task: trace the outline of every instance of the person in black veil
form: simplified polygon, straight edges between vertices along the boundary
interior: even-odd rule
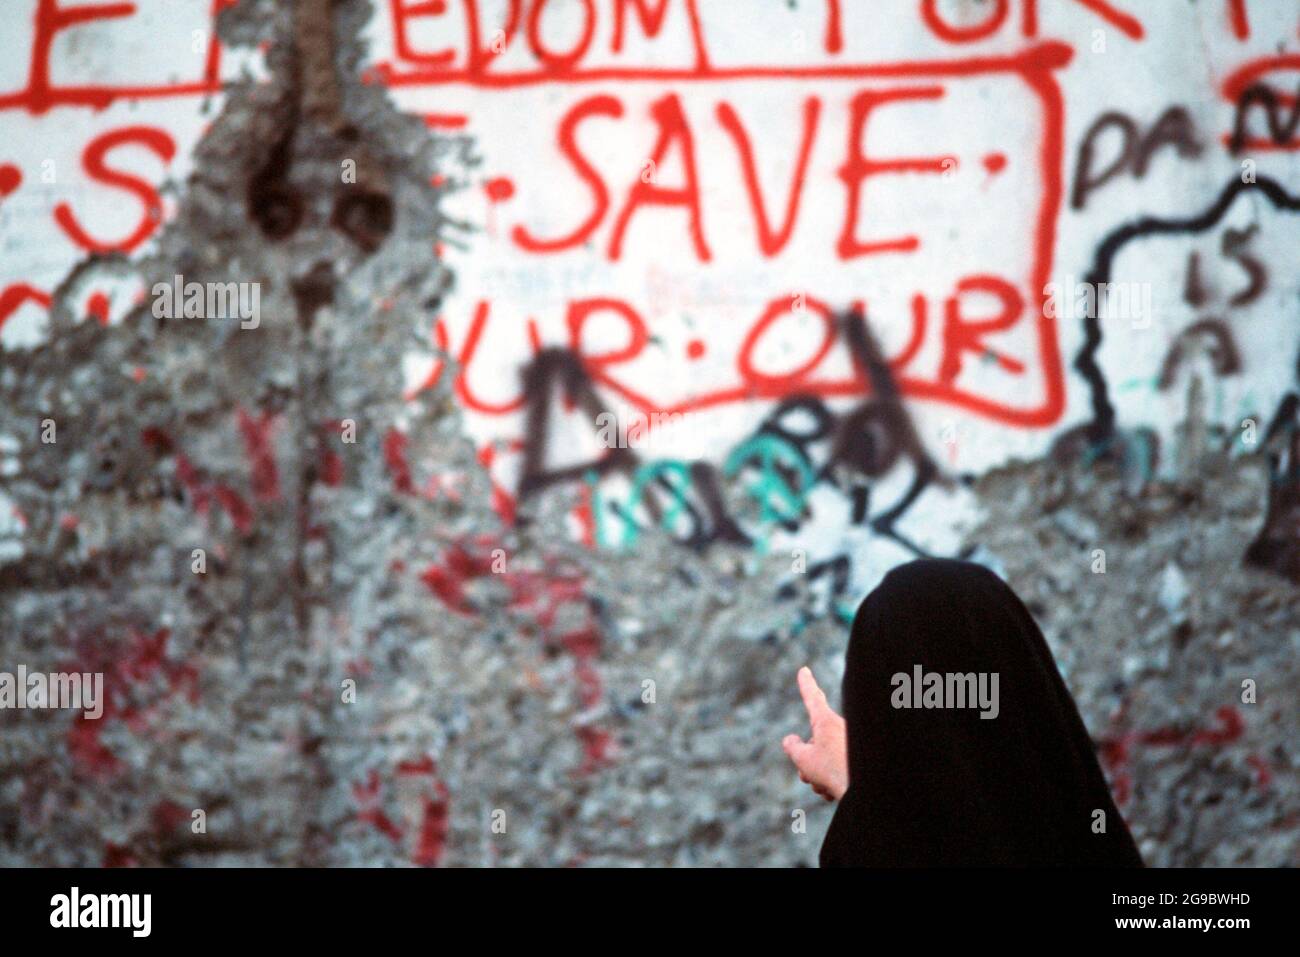
[[[819,854],[821,866],[1143,866],[1136,846],[1111,797],[1088,734],[1037,625],[1010,587],[990,570],[970,562],[923,558],[893,569],[860,606],[852,626],[842,688],[843,718],[832,710],[808,668],[801,669],[797,679],[813,728],[809,742],[788,734],[782,745],[802,777],[821,796],[839,803]]]

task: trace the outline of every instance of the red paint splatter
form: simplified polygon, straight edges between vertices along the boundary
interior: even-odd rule
[[[1261,789],[1268,788],[1272,780],[1272,772],[1269,764],[1263,757],[1253,754],[1246,757],[1246,762],[1256,771],[1256,786]]]
[[[426,124],[429,128],[444,129],[463,129],[468,125],[469,117],[462,114],[425,114],[424,119]]]
[[[171,437],[165,430],[152,426],[142,428],[140,435],[141,443],[147,447],[158,451],[165,455],[173,452],[175,446]]]
[[[327,420],[321,424],[316,467],[319,479],[329,487],[338,487],[343,483],[344,477],[343,459],[330,445],[336,434],[341,435],[344,425],[343,420]]]
[[[1233,742],[1241,738],[1245,730],[1245,723],[1239,711],[1231,705],[1225,705],[1216,710],[1216,717],[1221,727],[1198,730],[1191,738],[1192,745],[1205,744],[1221,745]]]
[[[254,523],[254,514],[252,509],[240,494],[224,484],[217,484],[212,487],[212,493],[218,502],[226,512],[241,535],[248,535],[252,530]]]
[[[206,483],[196,468],[182,452],[176,455],[176,474],[193,503],[196,513],[202,516],[206,516],[210,503],[210,494]]]
[[[486,444],[479,449],[477,456],[479,462],[489,473],[489,479],[492,491],[492,507],[504,525],[513,525],[516,515],[516,503],[514,497],[492,477],[490,471],[496,455],[496,448],[490,444]],[[512,451],[523,447],[521,442],[516,442],[512,444]]]
[[[601,632],[586,601],[585,584],[582,577],[507,570],[497,573],[511,591],[507,606],[531,614],[541,632],[543,642],[561,647],[574,659],[574,674],[580,702],[585,709],[597,706],[603,697],[603,684],[596,666],[602,642]],[[473,550],[465,543],[455,543],[446,550],[441,563],[428,566],[419,579],[453,612],[472,618],[477,613],[466,594],[465,583],[494,573],[492,554],[499,545],[490,535],[476,537]],[[609,759],[612,738],[602,729],[586,726],[576,732],[583,744],[585,758],[579,773],[591,772]],[[575,604],[582,606],[589,619],[588,624],[556,634],[556,623],[562,607]]]
[[[426,755],[417,760],[408,760],[397,763],[396,772],[398,776],[427,776],[436,775],[437,767],[431,755]]]
[[[584,749],[584,761],[578,773],[583,774],[591,773],[607,765],[611,761],[610,754],[612,737],[608,731],[592,726],[580,726],[577,731],[577,735]]]
[[[371,824],[395,843],[400,842],[402,835],[401,831],[382,809],[382,784],[378,771],[372,770],[364,784],[353,784],[353,794],[359,806],[357,818],[361,822]]]
[[[461,582],[450,572],[437,566],[430,566],[419,578],[449,609],[459,614],[467,616],[474,614],[474,609],[468,600]]]
[[[449,801],[446,787],[441,782],[437,782],[438,798],[423,798],[423,817],[416,847],[412,861],[419,866],[436,866],[445,848],[449,831]]]
[[[252,484],[255,498],[260,501],[271,502],[279,500],[281,493],[277,468],[271,446],[270,431],[275,417],[269,411],[254,419],[242,407],[237,409],[238,426],[244,441],[246,452],[252,463]]]
[[[174,801],[164,800],[157,803],[153,808],[151,814],[152,823],[155,831],[160,835],[166,835],[173,831],[183,822],[190,820],[191,816],[189,812]]]
[[[473,578],[482,577],[493,573],[493,558],[491,554],[473,554],[459,544],[452,544],[445,552],[444,559],[449,570],[459,578]]]
[[[1229,17],[1230,25],[1235,36],[1238,40],[1248,39],[1250,35],[1250,27],[1244,0],[1228,0],[1227,6]]]
[[[515,189],[513,182],[508,177],[496,177],[485,182],[484,190],[489,200],[493,202],[501,202],[509,199],[514,195]]]
[[[1002,152],[993,152],[986,155],[983,159],[983,165],[990,174],[996,174],[1004,170],[1007,164],[1007,157]]]
[[[445,849],[449,832],[450,795],[445,783],[437,779],[437,766],[430,755],[421,758],[399,762],[396,768],[396,775],[401,778],[428,778],[430,791],[421,798],[420,822],[411,854],[412,861],[419,866],[436,866]],[[398,845],[403,841],[405,831],[382,809],[384,786],[378,771],[372,769],[363,783],[354,784],[352,790],[358,805],[357,819],[372,826]]]
[[[121,764],[112,751],[105,746],[101,740],[104,719],[108,717],[108,710],[106,706],[104,715],[98,720],[87,719],[82,713],[75,718],[67,736],[67,746],[69,755],[76,766],[96,778],[107,778],[116,774],[121,768]]]
[[[318,464],[318,473],[322,482],[331,487],[339,487],[343,481],[343,465],[342,458],[331,449],[325,448],[321,452]]]
[[[107,868],[139,867],[139,862],[128,847],[109,842],[105,845],[105,850],[102,867]]]
[[[108,326],[110,319],[110,300],[103,292],[95,292],[90,298],[87,304],[87,316],[95,319],[103,326]]]
[[[1157,747],[1188,747],[1208,745],[1218,747],[1235,742],[1245,734],[1245,723],[1239,711],[1233,706],[1225,705],[1215,711],[1216,726],[1189,730],[1170,726],[1144,731],[1131,730],[1099,739],[1097,743],[1101,760],[1114,779],[1114,794],[1117,804],[1125,804],[1131,793],[1131,776],[1128,770],[1134,744],[1139,744]]]
[[[143,734],[161,706],[183,690],[191,704],[198,700],[198,671],[192,664],[167,658],[166,647],[170,632],[164,628],[150,634],[132,630],[125,653],[121,654],[101,640],[88,636],[77,640],[77,658],[60,666],[61,671],[104,675],[101,717],[91,720],[81,713],[73,720],[67,735],[67,748],[74,765],[81,772],[96,778],[108,778],[121,770],[122,764],[101,739],[102,732],[115,720],[121,720],[134,734]],[[122,702],[139,701],[145,687],[158,675],[166,679],[167,691],[142,706]]]
[[[0,198],[6,197],[17,189],[22,181],[22,175],[20,169],[12,164],[0,164]]]
[[[409,464],[407,460],[407,450],[409,443],[408,436],[395,428],[390,428],[385,435],[383,445],[383,453],[386,466],[397,490],[402,493],[411,494],[415,492]]]
[[[5,287],[0,293],[0,328],[17,309],[29,300],[35,301],[40,306],[48,308],[52,301],[50,295],[26,283],[19,283]]]

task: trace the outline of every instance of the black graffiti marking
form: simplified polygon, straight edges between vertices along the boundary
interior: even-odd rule
[[[550,471],[545,470],[544,461],[548,443],[551,414],[553,386],[558,383],[562,394],[567,400],[576,403],[594,422],[603,414],[611,414],[603,407],[579,358],[567,349],[552,347],[539,351],[523,372],[523,388],[528,400],[525,419],[525,443],[518,495],[521,500],[550,485],[571,482],[593,472],[600,477],[613,470],[632,471],[638,466],[638,458],[632,449],[613,447],[598,459]]]
[[[925,471],[931,476],[938,475],[938,470],[917,434],[889,365],[870,330],[866,318],[860,312],[854,311],[839,317],[840,331],[846,342],[855,368],[865,375],[872,388],[872,397],[852,411],[840,425],[836,439],[836,452],[832,457],[833,461],[856,465],[864,475],[875,477],[887,470],[899,454],[904,454],[915,463],[919,471]],[[894,453],[885,465],[874,449],[859,445],[853,432],[854,427],[869,419],[880,424],[894,444]],[[868,409],[872,410],[869,416],[864,414]]]
[[[1243,150],[1249,138],[1247,129],[1251,106],[1260,105],[1264,110],[1270,139],[1277,145],[1288,145],[1300,128],[1300,88],[1297,88],[1296,98],[1289,116],[1284,119],[1277,92],[1265,83],[1257,83],[1245,89],[1237,101],[1233,135],[1230,140],[1230,152],[1237,154]]]
[[[692,487],[698,490],[710,517],[712,532],[710,536],[701,535],[699,541],[691,543],[700,549],[712,541],[721,541],[744,546],[752,545],[752,539],[743,531],[735,520],[727,513],[721,490],[721,480],[718,470],[707,462],[696,462],[691,464]]]
[[[807,569],[806,578],[807,582],[814,582],[826,575],[831,576],[830,595],[832,600],[840,597],[847,591],[851,569],[851,561],[848,555],[841,553],[809,565]],[[798,582],[792,581],[784,584],[776,591],[777,600],[788,601],[798,596],[799,588]]]
[[[1048,454],[1052,462],[1064,467],[1084,459],[1090,454],[1100,452],[1102,457],[1119,465],[1125,476],[1139,476],[1144,483],[1159,461],[1162,451],[1159,437],[1152,429],[1144,427],[1112,433],[1100,447],[1091,436],[1089,425],[1085,423],[1062,432],[1053,441]]]
[[[1189,254],[1183,296],[1185,302],[1194,308],[1198,308],[1204,305],[1209,299],[1201,274],[1199,251],[1193,250]]]
[[[1255,191],[1263,195],[1276,209],[1300,213],[1300,196],[1293,196],[1277,182],[1267,177],[1260,177],[1251,183],[1235,178],[1228,183],[1214,202],[1202,213],[1186,218],[1143,217],[1112,230],[1098,246],[1084,282],[1096,285],[1109,282],[1117,254],[1131,241],[1154,235],[1201,234],[1217,226],[1238,196],[1244,192]],[[1091,445],[1104,445],[1115,431],[1115,411],[1108,394],[1108,385],[1096,358],[1103,337],[1099,316],[1083,316],[1084,341],[1072,366],[1084,379],[1090,389],[1092,417],[1086,428]]]
[[[1221,377],[1239,373],[1242,367],[1239,350],[1230,329],[1223,321],[1216,319],[1204,319],[1190,325],[1176,336],[1165,356],[1158,379],[1158,387],[1165,391],[1174,383],[1179,367],[1203,347],[1210,355],[1214,371]]]
[[[1246,305],[1258,299],[1268,288],[1269,273],[1266,264],[1245,250],[1257,230],[1257,226],[1253,224],[1243,230],[1228,228],[1222,237],[1221,246],[1222,255],[1238,264],[1246,273],[1249,279],[1247,286],[1231,297],[1228,304],[1235,307]],[[1184,301],[1195,308],[1203,307],[1210,297],[1202,277],[1199,252],[1194,250],[1189,253],[1186,280],[1184,290]]]
[[[1142,136],[1136,121],[1119,111],[1109,111],[1098,117],[1083,136],[1076,159],[1076,172],[1071,192],[1071,209],[1082,210],[1091,194],[1129,168],[1136,179],[1142,179],[1149,169],[1152,158],[1162,147],[1173,147],[1181,158],[1189,159],[1200,156],[1204,147],[1196,138],[1194,124],[1186,110],[1180,106],[1171,106],[1163,113],[1146,135]],[[1111,128],[1119,130],[1122,136],[1122,148],[1113,161],[1103,170],[1093,171],[1096,141]]]
[[[1265,519],[1260,531],[1243,554],[1243,564],[1270,570],[1300,584],[1300,446],[1300,399],[1293,390],[1282,399],[1267,432],[1264,445],[1269,457],[1270,477]],[[1216,227],[1241,193],[1254,190],[1263,194],[1277,211],[1300,212],[1300,196],[1292,196],[1277,182],[1263,176],[1252,182],[1232,179],[1209,208],[1198,215],[1181,219],[1142,218],[1113,230],[1099,245],[1084,282],[1095,284],[1108,283],[1116,255],[1131,241],[1153,235],[1201,234]],[[1095,315],[1083,317],[1085,338],[1073,365],[1089,385],[1092,395],[1092,421],[1063,435],[1056,445],[1062,448],[1067,440],[1073,445],[1113,450],[1116,443],[1115,410],[1109,399],[1107,382],[1095,358],[1102,340],[1099,318]],[[1247,232],[1224,236],[1224,251],[1241,261],[1240,248],[1250,236]],[[1259,294],[1256,272],[1246,265],[1253,282],[1233,300],[1249,299]],[[1221,350],[1219,364],[1239,364],[1239,359]],[[1300,354],[1296,355],[1295,374],[1300,380]]]
[[[691,523],[689,534],[676,539],[677,543],[696,551],[702,551],[714,542],[721,541],[745,547],[753,546],[753,540],[727,512],[722,496],[720,476],[717,469],[708,462],[693,462],[690,466],[690,487],[698,491],[704,514],[677,488],[662,474],[656,476],[655,486],[661,489],[684,510]],[[610,502],[608,506],[613,515],[629,526],[637,524],[634,517],[622,503]],[[643,497],[654,521],[659,522],[664,510],[651,497],[652,488],[647,488]]]
[[[568,349],[553,347],[539,351],[523,372],[523,390],[527,399],[523,460],[517,494],[521,502],[545,488],[580,480],[593,473],[600,478],[613,471],[632,474],[642,465],[639,457],[631,448],[613,447],[598,459],[550,471],[544,465],[549,443],[552,397],[557,384],[562,398],[579,406],[590,421],[600,421],[600,415],[614,416],[601,402],[579,356]],[[691,532],[681,543],[698,550],[717,540],[748,546],[753,542],[726,511],[717,470],[707,463],[698,462],[691,465],[691,485],[698,490],[708,519],[662,474],[646,489],[642,499],[653,523],[659,523],[665,514],[656,492],[661,492],[681,505],[691,523]],[[634,520],[619,503],[610,503],[611,512],[622,521],[632,524]]]
[[[805,461],[812,461],[808,446],[831,435],[836,427],[836,417],[817,396],[797,394],[782,400],[760,425],[756,434],[768,434],[780,438],[799,450]],[[810,431],[796,432],[786,427],[785,423],[792,413],[801,413],[813,419],[813,427]]]
[[[1267,447],[1273,445],[1275,440],[1284,430],[1288,430],[1294,426],[1297,420],[1297,415],[1300,411],[1300,397],[1294,392],[1289,392],[1282,397],[1266,432],[1263,445]],[[1300,362],[1298,362],[1297,377],[1300,378]]]
[[[910,486],[897,503],[871,520],[873,530],[898,542],[919,556],[927,553],[896,530],[896,524],[930,485],[940,477],[940,470],[922,443],[904,406],[901,393],[884,356],[870,331],[866,318],[854,311],[840,318],[841,330],[848,344],[855,367],[864,372],[872,386],[873,397],[850,412],[841,423],[831,461],[855,465],[866,477],[875,477],[890,469],[900,456],[906,456],[913,463],[914,473]],[[879,442],[860,442],[860,436],[879,435],[883,437]],[[872,423],[883,428],[881,433],[867,431]],[[885,446],[886,441],[892,442],[892,447]]]
[[[825,480],[851,497],[854,524],[867,523],[871,484],[853,482],[851,475],[879,478],[905,457],[915,466],[912,482],[896,504],[868,522],[875,533],[894,540],[920,557],[929,554],[896,530],[895,525],[941,473],[918,436],[888,364],[860,311],[838,316],[836,325],[856,368],[869,383],[871,395],[840,418],[818,397],[799,393],[785,398],[763,419],[752,437],[767,434],[787,442],[815,476],[814,483]],[[523,389],[527,400],[523,462],[518,492],[521,501],[549,485],[576,481],[591,473],[601,476],[612,471],[635,472],[642,463],[631,449],[615,448],[597,460],[548,471],[544,468],[554,387],[595,421],[605,410],[578,356],[567,349],[554,347],[540,351],[523,373]],[[665,512],[657,496],[665,495],[678,504],[689,523],[689,534],[677,541],[698,550],[717,540],[748,546],[754,542],[726,510],[718,469],[706,462],[693,462],[690,467],[690,487],[698,492],[701,509],[662,473],[646,487],[643,499],[653,522],[660,522]],[[817,466],[810,446],[829,439],[831,451],[822,467]],[[630,524],[634,520],[623,505],[610,502],[609,509],[619,519]],[[778,461],[771,464],[793,488],[798,478]],[[804,517],[787,517],[779,523],[789,531],[797,531]],[[801,430],[795,423],[800,415],[810,420],[810,427]],[[837,474],[837,465],[850,475]]]
[[[870,509],[871,497],[871,485],[864,483],[855,483],[850,490],[852,502],[851,522],[855,525],[860,525],[865,522]]]
[[[1207,318],[1193,324],[1179,334],[1171,344],[1162,363],[1157,387],[1167,390],[1173,383],[1179,367],[1186,361],[1194,350],[1207,343],[1215,372],[1220,376],[1236,374],[1241,370],[1240,352],[1230,328],[1221,319]],[[1245,249],[1257,232],[1257,226],[1253,224],[1242,230],[1228,228],[1222,236],[1221,247],[1224,256],[1238,264],[1249,277],[1248,285],[1229,299],[1229,305],[1235,307],[1248,305],[1264,294],[1268,286],[1268,270],[1264,263]],[[1200,276],[1200,256],[1195,250],[1189,253],[1184,300],[1196,309],[1206,305],[1209,295]]]
[[[839,553],[831,557],[820,561],[807,568],[806,579],[810,584],[827,575],[831,577],[830,592],[827,603],[835,610],[836,600],[843,597],[847,591],[852,565],[850,555]],[[818,617],[809,602],[799,609],[798,617],[793,624],[793,631],[797,633]],[[780,601],[791,601],[799,595],[799,585],[794,582],[787,582],[778,589],[775,598]],[[779,635],[774,629],[764,634],[760,640],[771,643],[777,642]]]
[[[1245,248],[1257,231],[1257,226],[1253,224],[1243,230],[1228,228],[1223,235],[1221,248],[1224,256],[1239,264],[1249,277],[1249,283],[1246,288],[1232,297],[1228,302],[1233,306],[1243,306],[1255,301],[1266,291],[1268,284],[1268,271],[1263,262],[1248,253]]]
[[[816,476],[814,483],[825,481],[850,497],[852,522],[856,525],[868,524],[875,533],[896,541],[920,557],[930,557],[929,553],[901,534],[895,526],[916,500],[941,474],[938,467],[920,445],[908,417],[906,424],[911,440],[889,430],[898,421],[872,399],[837,417],[819,397],[800,394],[785,399],[758,428],[755,434],[772,434],[787,441]],[[888,472],[905,455],[913,462],[914,475],[909,487],[894,506],[868,520],[871,497],[871,483],[856,482],[850,477],[855,474],[876,479]],[[794,411],[812,414],[821,425],[812,433],[792,433],[781,430],[779,423]],[[808,446],[817,440],[832,439],[831,451],[820,468]],[[792,520],[780,523],[789,531],[796,531],[800,523]],[[836,465],[844,467],[850,474],[846,476],[837,472]],[[908,450],[909,441],[915,441],[916,450]]]
[[[899,532],[895,526],[919,497],[941,474],[916,432],[887,361],[871,333],[868,322],[860,312],[852,311],[837,317],[837,328],[846,345],[856,369],[869,382],[871,396],[839,417],[819,397],[800,394],[784,399],[760,426],[756,433],[778,436],[790,444],[810,468],[816,469],[816,482],[825,481],[851,497],[853,524],[869,523],[874,533],[894,540],[918,556],[928,557],[928,552]],[[899,501],[876,517],[868,519],[871,483],[852,482],[852,474],[872,479],[885,475],[904,457],[914,465],[913,479]],[[818,469],[809,448],[813,443],[830,438],[831,449],[823,465]],[[800,432],[791,431],[784,423],[797,412],[812,418],[813,428]]]

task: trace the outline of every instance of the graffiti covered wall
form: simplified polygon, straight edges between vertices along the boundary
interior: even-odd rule
[[[460,188],[448,205],[464,234],[445,248],[458,280],[435,320],[432,341],[458,361],[455,389],[476,442],[498,448],[492,471],[503,488],[587,475],[580,464],[605,461],[587,411],[542,422],[518,372],[545,348],[563,348],[580,357],[603,409],[645,429],[625,444],[647,450],[602,482],[591,534],[603,543],[633,540],[647,485],[675,481],[683,462],[705,462],[724,473],[755,472],[766,518],[803,513],[797,537],[813,549],[850,551],[864,568],[858,590],[908,552],[954,550],[948,531],[967,504],[928,478],[933,470],[957,476],[1043,453],[1067,430],[1087,422],[1151,430],[1167,450],[1182,412],[1188,366],[1208,352],[1207,415],[1225,430],[1268,416],[1294,381],[1294,133],[1285,122],[1298,62],[1275,47],[1294,38],[1296,13],[1285,4],[1153,5],[1140,16],[1108,4],[899,4],[897,10],[831,2],[757,5],[740,16],[731,4],[468,4],[435,16],[394,5],[371,21],[372,78],[432,127],[472,141],[471,163],[446,175]],[[911,434],[882,436],[885,447],[857,462],[860,484],[843,492],[843,509],[822,494],[835,421],[871,388],[835,317],[853,307],[864,315],[907,407]],[[683,536],[699,539],[729,528],[728,516],[710,514],[699,471],[672,488]],[[884,533],[885,543],[834,541],[862,524]],[[411,370],[417,388],[443,373],[433,358]],[[1114,232],[1140,214],[1161,220],[1129,236]]]
[[[157,659],[167,715],[183,685],[233,668],[235,690],[192,701],[215,725],[258,683],[244,643],[271,627],[302,639],[262,666],[380,689],[411,682],[402,706],[328,709],[289,739],[326,796],[286,817],[269,787],[276,859],[442,863],[809,862],[817,839],[787,834],[797,796],[774,745],[797,719],[791,675],[810,660],[834,683],[846,620],[885,570],[918,554],[975,557],[1008,575],[1041,619],[1152,862],[1294,864],[1297,791],[1284,702],[1294,702],[1296,377],[1300,340],[1300,10],[1285,0],[936,0],[753,2],[718,0],[463,0],[445,3],[206,0],[79,5],[27,0],[1,40],[0,342],[17,383],[83,379],[60,364],[131,335],[142,343],[94,360],[105,399],[161,378],[163,392],[113,422],[174,489],[187,538],[156,532],[174,550],[225,548],[231,614],[245,623],[229,645],[195,638],[226,599],[189,594],[162,641],[143,608],[130,660]],[[74,488],[39,517],[43,491],[12,482],[0,555],[12,568],[70,547],[90,556],[136,526],[89,518]],[[180,274],[260,285],[263,328],[215,330],[172,363],[168,330],[144,315]],[[214,798],[182,773],[166,784],[140,779],[144,822],[87,820],[109,860],[151,860],[177,813]],[[13,632],[52,654],[73,647],[78,614],[51,593],[61,631],[44,605],[14,611]],[[32,771],[10,784],[15,835],[58,802]],[[43,389],[6,412],[7,454],[24,455],[23,423],[44,421]],[[307,582],[288,611],[247,583],[253,569]],[[512,844],[483,828],[494,810],[541,807]],[[95,754],[107,788],[132,745],[118,744],[113,762],[77,737],[70,766]],[[1244,676],[1272,689],[1255,717],[1236,692]],[[1218,665],[1209,676],[1180,658],[1202,641]],[[1224,817],[1222,796],[1239,785],[1251,813]],[[358,451],[337,443],[341,423],[361,421]],[[188,388],[207,348],[226,357]],[[303,739],[335,743],[303,758]],[[16,859],[39,854],[14,836]]]

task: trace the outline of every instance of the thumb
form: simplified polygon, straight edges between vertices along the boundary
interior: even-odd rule
[[[806,742],[793,733],[782,739],[782,746],[789,759],[799,768],[803,767],[815,749],[810,742]]]

